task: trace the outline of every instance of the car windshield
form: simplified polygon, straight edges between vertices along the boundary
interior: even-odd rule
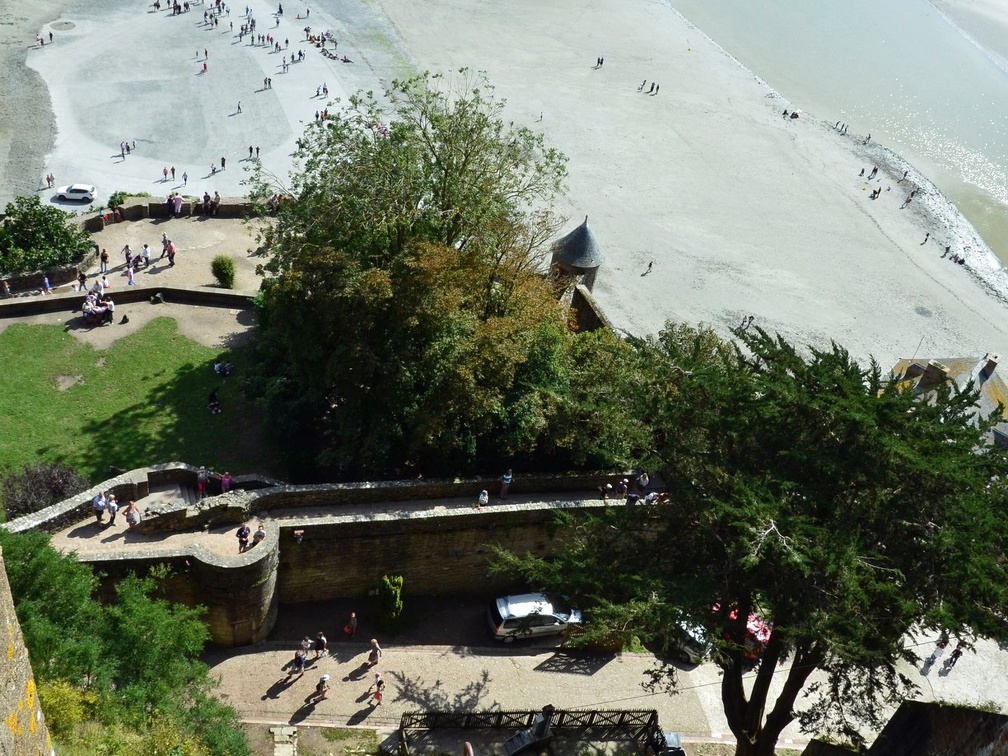
[[[552,605],[553,609],[555,615],[566,618],[570,616],[572,612],[572,608],[569,602],[565,597],[557,595],[548,595],[547,598]]]

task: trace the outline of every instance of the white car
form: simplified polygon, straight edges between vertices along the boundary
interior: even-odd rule
[[[61,200],[78,200],[82,202],[91,202],[95,199],[96,191],[96,186],[81,184],[71,184],[73,185],[59,187],[57,190],[57,197]]]
[[[579,625],[582,620],[581,611],[572,607],[566,597],[536,593],[507,596],[499,598],[490,602],[487,611],[487,618],[492,636],[496,639],[510,642],[518,638],[535,637],[564,633],[570,625]]]

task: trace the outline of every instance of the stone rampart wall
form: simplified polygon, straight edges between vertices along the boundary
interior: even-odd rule
[[[146,533],[198,529],[262,516],[267,532],[266,542],[244,553],[215,554],[194,543],[168,551],[157,541],[139,551],[135,546],[85,558],[111,579],[109,585],[130,572],[145,573],[159,564],[170,567],[173,575],[162,583],[162,593],[167,600],[208,607],[207,621],[214,643],[230,646],[253,643],[265,638],[275,623],[278,604],[363,596],[376,586],[383,574],[402,574],[412,595],[441,595],[491,591],[515,586],[516,575],[490,575],[491,544],[547,556],[565,536],[554,524],[554,512],[561,508],[581,513],[604,505],[596,499],[552,501],[548,492],[589,491],[599,478],[591,475],[532,475],[516,478],[512,493],[543,493],[536,503],[493,504],[479,511],[465,507],[404,507],[395,503],[464,498],[475,500],[476,492],[495,483],[491,478],[353,483],[295,487],[255,476],[238,477],[234,493],[206,498],[197,506],[171,502],[163,512],[146,511],[141,526]],[[123,502],[144,497],[149,490],[169,484],[194,486],[197,468],[177,462],[128,471],[46,510],[2,525],[13,533],[34,529],[55,532],[91,516],[91,500],[100,491],[111,491]],[[375,504],[373,511],[347,511],[350,504]],[[268,513],[283,509],[283,518],[273,519]],[[297,509],[314,508],[299,518]]]
[[[14,610],[13,600],[2,556],[0,552],[0,627],[6,627],[5,640],[6,658],[0,666],[0,715],[3,719],[3,724],[0,728],[0,753],[15,756],[30,756],[49,755],[53,749],[38,697],[33,674],[19,623]]]

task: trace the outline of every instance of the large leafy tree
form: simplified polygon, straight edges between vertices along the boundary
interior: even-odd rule
[[[4,219],[0,227],[0,274],[10,274],[43,270],[53,267],[69,265],[80,261],[91,246],[90,238],[86,231],[71,220],[68,214],[56,207],[42,205],[38,196],[17,198],[6,206]]]
[[[503,102],[495,98],[484,77],[462,71],[454,84],[430,75],[392,84],[381,103],[369,93],[352,97],[348,105],[309,127],[302,141],[302,164],[287,188],[259,173],[252,195],[261,199],[283,194],[276,220],[265,228],[261,246],[267,278],[259,302],[260,328],[253,349],[257,365],[248,387],[265,401],[273,430],[310,467],[319,464],[349,473],[373,475],[459,471],[482,459],[534,449],[555,407],[554,392],[563,383],[567,354],[566,320],[543,278],[543,246],[557,225],[548,208],[564,177],[564,157],[544,145],[541,136],[503,120]]]
[[[671,505],[615,509],[578,527],[569,547],[551,561],[504,553],[501,560],[543,586],[567,590],[597,606],[594,632],[635,633],[671,651],[685,626],[704,627],[713,645],[713,660],[722,668],[721,698],[740,756],[770,756],[782,729],[797,717],[809,732],[826,732],[857,742],[861,726],[879,727],[886,706],[907,695],[914,683],[898,673],[898,662],[917,658],[905,641],[915,627],[967,638],[978,634],[1007,639],[1008,578],[1005,559],[1008,535],[1003,451],[984,442],[989,421],[976,413],[974,392],[946,383],[924,397],[886,381],[875,364],[863,369],[840,347],[803,353],[757,329],[741,334],[737,348],[719,342],[709,331],[670,327],[657,338],[632,341],[634,380],[617,393],[624,409],[646,415],[650,431],[635,452],[663,473]],[[751,683],[746,683],[746,623],[754,613],[773,626]],[[674,683],[674,671],[666,666],[652,682]]]

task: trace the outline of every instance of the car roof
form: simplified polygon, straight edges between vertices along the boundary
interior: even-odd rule
[[[497,606],[502,618],[515,617],[524,617],[534,614],[553,614],[553,608],[549,599],[544,593],[531,593],[527,594],[520,594],[502,597],[497,599]]]
[[[95,187],[91,185],[77,183],[75,184],[69,185],[68,190],[95,191]]]

